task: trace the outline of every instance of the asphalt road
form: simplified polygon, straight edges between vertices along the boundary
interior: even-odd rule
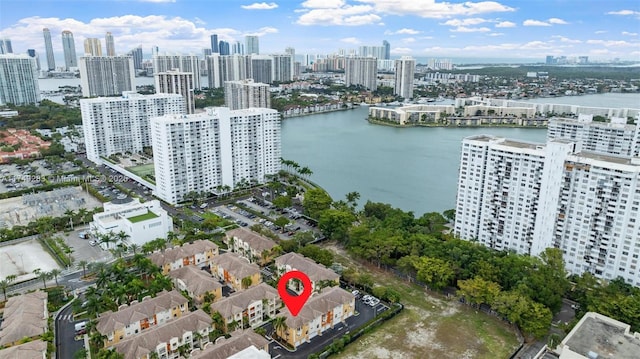
[[[56,326],[56,358],[61,359],[73,359],[75,353],[83,348],[84,344],[84,340],[75,341],[75,323],[81,322],[84,320],[73,320],[72,306],[68,306],[60,312],[56,318],[55,324]]]

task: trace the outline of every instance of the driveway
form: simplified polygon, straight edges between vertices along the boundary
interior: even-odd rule
[[[83,239],[79,237],[79,232],[87,232],[89,227],[88,225],[76,226],[73,231],[69,232],[68,234],[60,233],[59,235],[63,237],[65,241],[74,251],[72,255],[75,264],[82,260],[86,260],[88,262],[97,262],[95,261],[105,262],[112,259],[112,254],[108,251],[104,250],[103,251],[99,245],[93,246],[89,245],[90,239]]]
[[[82,340],[75,341],[75,324],[84,321],[82,320],[73,320],[72,307],[70,304],[69,306],[62,310],[56,318],[55,322],[56,328],[56,347],[57,353],[56,357],[60,359],[73,359],[75,353],[84,348],[84,341]]]

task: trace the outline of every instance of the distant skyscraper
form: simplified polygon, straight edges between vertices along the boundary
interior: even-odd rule
[[[214,53],[212,56],[207,57],[207,72],[209,88],[219,88],[223,87],[226,81],[237,81],[249,78],[251,73],[251,61],[249,56],[245,55],[228,55],[222,56]]]
[[[408,56],[404,56],[400,59],[395,61],[395,81],[394,94],[398,96],[402,97],[406,100],[413,98],[413,89],[415,66],[415,61],[412,57]]]
[[[0,39],[0,54],[6,54],[13,53],[11,41],[12,40],[4,38],[6,39]]]
[[[80,58],[80,72],[82,92],[83,97],[90,97],[120,95],[125,91],[135,91],[135,72],[133,62],[133,58],[129,56],[89,56]]]
[[[273,60],[273,76],[272,81],[277,82],[289,82],[293,80],[293,62],[292,55],[288,54],[276,54],[271,56]]]
[[[108,56],[116,56],[115,45],[113,36],[111,32],[107,32],[105,36],[105,40],[106,54]]]
[[[16,105],[32,104],[40,101],[40,94],[35,60],[25,54],[2,54],[0,57],[0,103],[5,104],[10,103]]]
[[[36,67],[38,71],[41,69],[39,57],[35,49],[28,49],[27,51],[27,55],[30,57],[35,59],[36,63]]]
[[[273,81],[273,59],[271,56],[257,55],[251,55],[251,78],[256,82],[271,84]]]
[[[62,32],[62,42],[65,61],[65,67],[66,71],[70,71],[72,67],[73,68],[78,67],[77,57],[76,52],[74,39],[73,35],[71,31],[66,30]]]
[[[192,72],[193,74],[194,89],[201,89],[200,59],[195,55],[158,55],[153,57],[153,63],[154,73],[158,73],[170,71],[176,69],[182,72]]]
[[[296,58],[295,53],[295,48],[291,47],[287,47],[286,49],[285,47],[285,53],[291,56],[291,68],[292,80],[296,79],[297,77],[297,75],[295,69]]]
[[[243,109],[254,107],[265,108],[270,108],[270,93],[268,84],[254,82],[251,78],[246,80],[236,81],[228,81],[224,83],[225,106],[232,110]]]
[[[157,46],[152,46],[151,50],[152,58],[158,55],[159,55],[159,47]]]
[[[100,41],[98,38],[86,38],[84,41],[84,55],[98,56],[102,56],[102,49]],[[111,56],[113,55],[108,55]]]
[[[375,91],[377,88],[377,60],[373,57],[361,58],[363,57],[351,57],[346,59],[345,64],[345,84],[347,87],[352,85],[361,86],[371,91]]]
[[[178,94],[182,95],[186,103],[187,113],[191,114],[195,112],[194,89],[194,77],[192,72],[182,72],[176,69],[157,73],[154,74],[155,82],[155,89],[157,94]]]
[[[242,55],[245,54],[244,44],[239,41],[236,41],[232,46],[232,54],[238,54]]]
[[[46,53],[48,70],[50,71],[54,71],[55,69],[55,58],[54,56],[50,32],[48,28],[44,28],[43,31],[44,38],[45,42],[45,49]]]
[[[246,54],[259,54],[259,37],[257,36],[249,35],[245,37],[245,46]]]
[[[388,41],[384,40],[383,41],[384,55],[384,59],[386,59],[386,60],[390,59],[390,44]]]
[[[134,62],[134,68],[137,70],[142,70],[143,66],[142,67],[143,58],[142,45],[139,45],[138,47],[131,50],[128,54],[128,55],[132,57]]]
[[[218,35],[216,34],[214,34],[210,36],[211,45],[211,49],[212,53],[219,53]]]
[[[359,48],[358,55],[361,57],[374,57],[379,60],[381,60],[385,58],[385,52],[386,50],[384,46],[360,46]]]
[[[212,50],[208,48],[203,48],[203,56],[206,60],[206,57],[212,55]]]
[[[220,41],[219,44],[219,51],[220,55],[229,55],[231,54],[230,49],[230,45],[228,42],[224,41]]]

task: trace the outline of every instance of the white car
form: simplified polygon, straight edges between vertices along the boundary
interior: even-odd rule
[[[94,246],[98,244],[99,243],[95,240],[92,240],[88,243],[92,246]]]

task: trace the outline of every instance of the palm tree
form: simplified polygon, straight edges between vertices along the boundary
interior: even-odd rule
[[[33,272],[37,277],[43,281],[44,289],[47,289],[46,281],[51,278],[51,276],[49,272],[45,272],[43,271],[39,268],[38,268],[33,271]]]
[[[278,334],[281,333],[285,333],[288,328],[287,324],[286,323],[286,318],[282,316],[275,318],[272,323],[276,334],[283,339],[285,339],[284,335]]]
[[[78,209],[78,216],[84,225],[85,223],[86,225],[86,217],[88,214],[89,213],[87,209],[83,208],[79,208],[81,209]]]
[[[49,272],[49,275],[54,277],[56,285],[57,286],[59,285],[57,279],[58,275],[60,275],[62,270],[55,268]]]
[[[197,341],[197,347],[202,349],[202,339],[205,337],[199,331],[195,331],[193,334],[193,339]]]
[[[85,260],[82,260],[77,263],[77,268],[82,268],[83,272],[83,277],[86,277],[86,269],[89,263],[89,262]]]
[[[124,244],[130,237],[130,236],[123,231],[119,231],[115,236],[120,243]]]
[[[218,311],[215,312],[211,314],[212,322],[212,323],[216,330],[219,330],[226,333],[225,323],[224,319]]]
[[[310,168],[306,167],[302,167],[302,168],[298,170],[298,173],[305,178],[306,178],[310,177],[313,173],[313,172]]]
[[[99,235],[100,243],[104,243],[106,248],[106,249],[110,249],[110,243],[114,243],[115,241],[114,234],[113,232],[109,232],[109,233]]]
[[[8,279],[3,279],[5,280],[0,281],[0,287],[2,290],[4,297],[5,302],[7,299],[6,290],[10,287],[11,283]]]
[[[242,288],[245,289],[249,288],[253,283],[252,278],[248,276],[243,278],[242,277],[241,284]]]

